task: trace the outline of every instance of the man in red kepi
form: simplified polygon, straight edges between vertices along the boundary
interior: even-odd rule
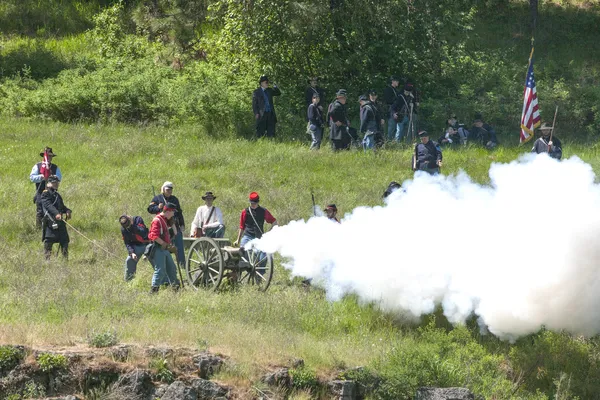
[[[249,198],[250,206],[242,211],[240,221],[240,227],[236,241],[234,242],[234,246],[244,247],[245,244],[256,238],[261,238],[264,232],[264,225],[265,221],[273,226],[277,226],[277,221],[268,210],[260,206],[259,205],[259,194],[256,192],[251,192]]]

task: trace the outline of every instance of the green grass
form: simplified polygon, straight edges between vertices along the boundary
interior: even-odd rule
[[[152,185],[158,190],[165,179],[175,182],[174,194],[180,198],[188,227],[205,191],[214,191],[225,215],[227,237],[235,237],[240,212],[250,191],[259,191],[263,204],[283,223],[311,216],[311,189],[320,205],[335,201],[342,215],[360,205],[378,205],[387,183],[410,178],[410,148],[389,149],[374,155],[355,151],[335,154],[325,147],[321,152],[309,152],[307,144],[236,140],[216,141],[191,127],[165,128],[138,128],[122,126],[95,126],[0,120],[1,203],[5,207],[0,219],[0,343],[32,345],[73,345],[88,342],[90,332],[112,332],[124,343],[201,347],[233,357],[236,372],[224,372],[220,377],[226,381],[255,381],[271,365],[285,365],[294,357],[304,358],[307,370],[322,378],[334,376],[342,369],[366,365],[369,370],[360,376],[367,384],[377,377],[381,382],[375,398],[404,398],[419,385],[465,385],[489,398],[549,399],[560,391],[556,382],[572,379],[571,392],[585,399],[600,389],[595,379],[600,372],[598,342],[545,331],[525,338],[512,345],[479,334],[475,323],[454,330],[442,317],[428,317],[418,329],[349,296],[332,304],[319,289],[304,290],[278,264],[273,285],[266,294],[247,289],[222,293],[186,290],[177,294],[167,291],[149,297],[151,266],[145,261],[140,262],[136,279],[129,283],[123,282],[123,266],[126,255],[119,232],[118,218],[123,212],[141,216],[150,224],[146,207],[152,197]],[[60,192],[73,213],[72,225],[111,254],[107,254],[71,230],[70,261],[43,262],[40,234],[34,227],[33,185],[28,181],[28,173],[46,144],[54,148],[63,176]],[[455,173],[463,167],[477,182],[486,183],[491,162],[509,162],[528,150],[530,146],[499,149],[493,152],[473,148],[445,152],[444,172]],[[572,146],[565,140],[565,156],[577,154],[599,171],[598,146]]]

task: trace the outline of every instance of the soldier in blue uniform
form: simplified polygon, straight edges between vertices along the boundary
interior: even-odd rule
[[[71,210],[65,205],[61,196],[58,192],[59,180],[55,174],[48,177],[47,185],[47,189],[42,192],[40,200],[43,212],[42,227],[42,241],[44,244],[44,250],[45,258],[49,259],[51,255],[53,244],[57,242],[60,246],[62,254],[66,260],[68,257],[68,251],[69,237],[66,226],[64,221],[71,218]]]

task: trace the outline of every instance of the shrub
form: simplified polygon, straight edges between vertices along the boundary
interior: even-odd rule
[[[162,382],[168,383],[172,383],[175,379],[175,374],[171,370],[166,359],[158,358],[151,360],[148,367],[155,371],[155,377]]]
[[[92,332],[88,337],[88,344],[93,347],[100,348],[113,346],[117,344],[118,340],[116,332],[112,331],[105,331],[103,332]]]
[[[307,368],[303,367],[296,369],[290,369],[289,372],[292,379],[292,388],[299,390],[308,390],[314,393],[319,389],[320,384],[316,376],[315,372]]]
[[[38,356],[37,361],[40,366],[41,370],[45,372],[51,372],[59,370],[66,369],[68,365],[68,360],[64,355],[60,354],[44,353]]]
[[[25,356],[25,352],[17,347],[11,346],[0,346],[0,371],[6,371],[11,370],[17,366]]]

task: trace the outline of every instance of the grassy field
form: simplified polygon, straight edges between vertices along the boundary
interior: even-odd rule
[[[174,181],[174,194],[180,199],[188,228],[206,190],[214,191],[224,212],[228,237],[235,237],[240,212],[250,191],[259,191],[262,202],[282,223],[311,216],[311,189],[320,205],[335,201],[342,214],[360,205],[380,205],[382,192],[390,181],[410,179],[410,148],[388,149],[372,155],[356,151],[335,154],[326,148],[319,152],[309,152],[307,143],[284,143],[240,140],[216,141],[195,131],[193,127],[163,128],[108,127],[0,120],[1,203],[4,208],[0,218],[0,343],[34,345],[72,345],[85,343],[91,332],[114,331],[122,343],[182,346],[204,348],[231,356],[237,366],[220,374],[221,381],[250,386],[269,367],[288,363],[292,357],[304,358],[308,371],[320,377],[330,377],[346,367],[367,366],[369,372],[356,378],[367,381],[377,374],[382,383],[373,398],[409,398],[418,385],[464,385],[490,399],[596,398],[600,388],[596,378],[600,372],[598,341],[545,331],[510,344],[479,334],[476,324],[453,328],[440,316],[430,316],[418,326],[408,324],[350,296],[331,304],[319,289],[305,290],[278,265],[272,288],[262,295],[250,290],[219,293],[186,290],[176,295],[167,291],[149,297],[151,266],[145,261],[140,262],[137,278],[128,284],[122,279],[126,254],[119,232],[118,217],[123,213],[141,215],[149,225],[151,219],[145,208],[164,180]],[[52,146],[64,177],[60,191],[74,215],[71,223],[99,247],[71,231],[70,261],[43,261],[40,234],[34,223],[33,186],[27,178],[32,166],[39,161],[38,151],[46,145]],[[509,162],[530,149],[526,147],[499,148],[493,152],[472,148],[444,152],[444,172],[449,174],[464,169],[480,184],[488,181],[487,171],[492,162]],[[565,140],[565,157],[576,154],[600,171],[597,145],[572,147]]]

